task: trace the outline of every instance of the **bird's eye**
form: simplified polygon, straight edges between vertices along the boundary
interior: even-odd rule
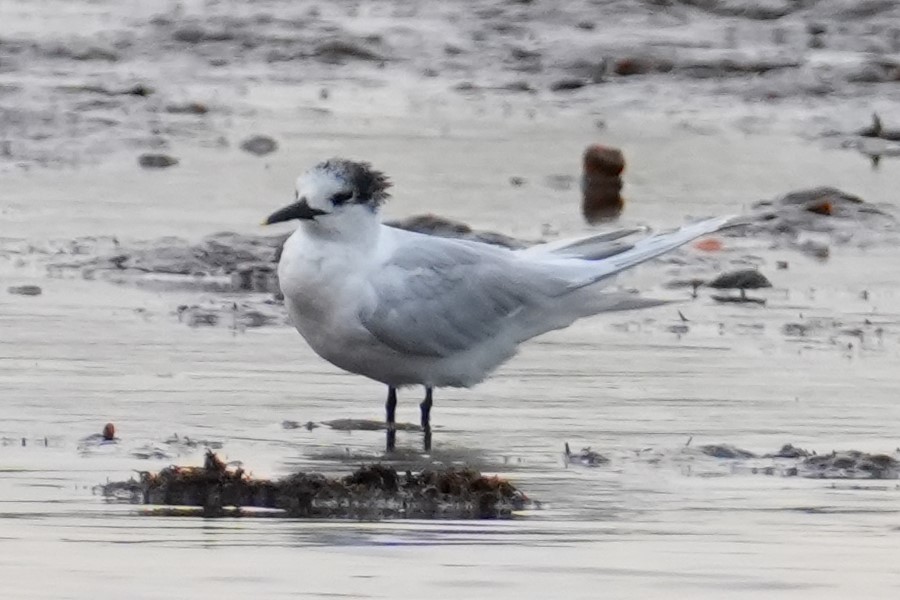
[[[353,196],[353,192],[347,191],[342,192],[338,192],[332,196],[331,201],[333,205],[340,205],[345,203],[350,200]]]

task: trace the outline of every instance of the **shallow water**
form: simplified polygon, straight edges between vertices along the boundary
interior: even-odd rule
[[[381,418],[384,390],[379,385],[339,371],[317,358],[288,326],[248,329],[190,327],[178,322],[173,307],[197,299],[193,291],[160,292],[68,277],[48,278],[40,267],[3,262],[0,301],[0,439],[0,572],[8,598],[86,598],[126,592],[130,597],[497,597],[640,598],[674,594],[695,597],[894,597],[900,584],[894,558],[898,532],[898,481],[833,481],[753,475],[745,464],[700,455],[696,445],[720,442],[767,453],[787,442],[821,452],[850,448],[891,453],[898,444],[897,374],[900,277],[894,247],[835,246],[825,264],[757,240],[726,239],[727,259],[755,254],[774,283],[767,306],[715,305],[708,297],[642,312],[601,316],[532,341],[493,378],[472,390],[442,390],[436,395],[434,460],[462,460],[509,477],[542,507],[505,522],[314,522],[256,518],[212,520],[144,516],[139,507],[106,504],[91,490],[96,484],[172,463],[199,464],[203,450],[164,443],[173,434],[223,443],[222,455],[263,477],[300,469],[343,471],[380,456],[384,433],[281,428],[284,419]],[[4,236],[37,241],[105,233],[136,239],[172,234],[195,237],[221,229],[246,230],[287,197],[295,171],[331,153],[367,157],[393,175],[397,185],[390,216],[431,211],[523,237],[538,237],[544,223],[564,235],[581,232],[575,191],[554,191],[542,183],[545,176],[569,172],[589,134],[565,122],[556,127],[506,128],[494,135],[428,136],[325,134],[295,138],[265,162],[230,151],[199,151],[170,173],[143,173],[124,163],[84,170],[10,174],[4,182]],[[755,200],[809,185],[832,184],[876,202],[896,203],[900,172],[892,163],[875,172],[855,156],[794,139],[726,134],[713,136],[621,123],[604,138],[622,146],[629,160],[627,221],[673,226],[686,215],[739,212]],[[668,297],[686,298],[687,292],[661,289],[679,269],[659,261],[621,279],[623,284]],[[563,443],[591,447],[611,460],[598,468],[564,464]],[[80,449],[79,441],[109,421],[116,422],[120,443]],[[419,390],[401,392],[398,420],[416,421]],[[5,294],[6,285],[37,283],[44,291],[37,298]],[[826,319],[803,338],[785,334],[784,324]],[[418,434],[399,432],[400,448],[418,448]],[[167,457],[147,460],[133,455],[156,448]],[[668,329],[681,323],[677,309],[689,319],[687,334]],[[710,259],[689,250],[681,255],[692,263]],[[526,187],[509,186],[511,175],[525,176]],[[789,260],[789,270],[775,271],[774,260]]]

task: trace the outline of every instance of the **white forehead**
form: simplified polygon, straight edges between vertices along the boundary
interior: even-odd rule
[[[324,169],[315,168],[306,172],[298,177],[296,183],[297,192],[300,197],[306,196],[308,199],[324,197],[328,198],[336,193],[348,189],[348,184],[344,179],[332,172]]]

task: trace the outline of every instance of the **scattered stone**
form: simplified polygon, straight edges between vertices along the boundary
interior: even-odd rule
[[[748,302],[765,303],[765,300],[761,299],[748,298],[746,295],[746,290],[751,289],[759,289],[772,287],[771,282],[756,269],[743,269],[722,274],[706,284],[709,287],[716,289],[735,289],[740,290],[740,297],[738,298],[727,296],[713,296],[714,299],[721,302]]]
[[[282,428],[289,430],[304,428],[311,431],[319,427],[319,425],[311,421],[302,424],[296,421],[288,420],[282,421]]]
[[[315,56],[324,62],[332,64],[342,64],[350,60],[356,60],[382,62],[386,60],[386,57],[364,46],[357,42],[349,40],[330,40],[322,43],[317,46],[314,52]]]
[[[205,104],[198,102],[185,102],[187,103],[175,104],[170,104],[166,106],[165,111],[174,114],[187,114],[202,115],[208,113],[209,109]]]
[[[532,93],[536,91],[534,87],[526,81],[522,80],[515,80],[501,86],[501,89],[509,91],[518,92],[525,92]]]
[[[698,250],[711,253],[716,252],[720,252],[724,247],[722,240],[712,237],[706,237],[693,243],[691,247]]]
[[[162,448],[149,444],[135,449],[130,452],[130,456],[143,460],[170,460],[174,458],[173,455]]]
[[[825,24],[816,22],[811,22],[806,24],[806,30],[809,35],[821,35],[827,33],[827,27]]]
[[[618,59],[614,62],[612,70],[617,75],[624,76],[641,75],[655,73],[667,73],[673,70],[674,64],[670,59],[649,55],[638,55],[640,56],[623,57]]]
[[[679,0],[682,4],[689,5],[718,16],[737,17],[758,20],[774,20],[786,16],[799,9],[800,5],[793,0]]]
[[[83,92],[108,96],[129,96],[148,97],[154,93],[154,89],[146,84],[140,83],[122,88],[110,88],[98,85],[66,85],[59,88],[65,91],[79,93]]]
[[[235,40],[235,33],[224,29],[208,29],[197,24],[191,24],[179,28],[174,31],[172,35],[173,39],[180,42],[190,44],[197,44],[205,42],[221,42]]]
[[[177,165],[179,163],[178,159],[165,154],[151,154],[143,154],[138,157],[138,162],[140,166],[146,169],[162,169]]]
[[[512,176],[509,180],[510,184],[515,187],[520,187],[524,185],[526,181],[523,177],[517,176]]]
[[[567,464],[575,464],[592,467],[601,465],[609,462],[609,459],[596,452],[592,451],[590,447],[582,448],[580,452],[576,453],[571,452],[569,445],[566,441],[564,448],[564,456]]]
[[[11,286],[7,288],[8,293],[14,295],[33,296],[37,296],[42,294],[42,287],[35,285],[22,285],[18,286]]]
[[[278,146],[277,142],[271,137],[263,135],[255,135],[243,140],[240,144],[240,149],[257,156],[263,156],[274,152]]]
[[[292,518],[466,518],[473,519],[510,518],[513,512],[529,506],[528,498],[506,480],[482,475],[473,469],[458,467],[401,474],[391,467],[377,464],[364,466],[344,477],[332,479],[318,473],[296,473],[279,480],[251,478],[241,467],[231,468],[212,452],[208,452],[202,467],[170,466],[157,473],[142,472],[139,480],[109,483],[98,487],[103,496],[114,501],[184,507],[200,507],[200,511],[172,513],[186,515],[199,514],[205,517],[238,516],[242,507],[279,509],[279,515]]]
[[[777,270],[786,270],[790,267],[788,261],[787,261],[780,260],[776,262],[776,266]]]
[[[187,436],[180,436],[176,433],[163,442],[168,446],[173,446],[183,450],[189,450],[199,448],[214,449],[220,449],[224,446],[222,442],[209,440],[191,438]]]
[[[703,454],[716,458],[725,459],[743,459],[756,458],[755,454],[749,451],[727,444],[712,444],[700,446],[699,449]]]
[[[581,79],[569,78],[565,78],[553,82],[550,86],[551,91],[557,92],[572,91],[579,89],[588,85],[587,81]]]

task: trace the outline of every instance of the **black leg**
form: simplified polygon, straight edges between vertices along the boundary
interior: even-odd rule
[[[432,433],[430,425],[430,413],[433,402],[433,389],[430,387],[426,387],[426,393],[425,398],[420,405],[421,415],[421,425],[424,436],[424,452],[431,452]]]
[[[386,403],[386,452],[393,452],[395,448],[396,431],[395,422],[395,413],[397,401],[397,397],[396,388],[389,386],[388,391],[388,395]]]

